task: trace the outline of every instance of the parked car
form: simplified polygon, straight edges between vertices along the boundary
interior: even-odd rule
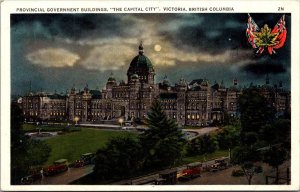
[[[190,179],[201,176],[202,166],[202,164],[200,163],[190,163],[192,164],[188,164],[186,169],[185,169],[180,173],[177,174],[177,178],[180,180]]]
[[[32,177],[31,176],[27,176],[22,178],[21,179],[21,184],[24,185],[29,185],[33,183],[34,181]]]
[[[84,153],[86,154],[82,154],[80,160],[85,164],[83,165],[93,164],[94,163],[95,155],[94,153]]]
[[[81,160],[76,160],[75,162],[71,163],[68,165],[70,169],[72,167],[76,168],[83,167],[85,165],[83,161]]]
[[[86,165],[93,164],[94,162],[95,154],[93,153],[84,153],[86,154],[82,154],[80,158],[81,159],[79,159],[74,162],[70,164],[69,163],[69,167],[72,167],[77,168],[82,167]]]
[[[67,159],[62,159],[55,161],[54,164],[48,167],[43,170],[45,176],[50,176],[58,174],[64,172],[68,170],[68,163]]]
[[[159,175],[159,179],[156,179],[155,184],[158,185],[172,185],[176,184],[177,180],[177,169],[175,168],[171,169],[168,169],[160,172]]]
[[[214,164],[212,165],[211,166],[211,171],[214,172],[219,170],[223,170],[227,168],[229,165],[229,158],[227,157],[222,157],[224,158],[216,159]]]
[[[40,169],[34,169],[36,170],[31,170],[29,171],[29,175],[25,177],[24,176],[21,180],[21,184],[26,185],[31,184],[36,181],[42,179],[42,174]]]

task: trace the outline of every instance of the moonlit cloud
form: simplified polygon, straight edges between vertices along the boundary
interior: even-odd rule
[[[120,69],[120,67],[127,65],[126,60],[127,62],[130,57],[136,52],[127,46],[121,45],[110,44],[108,45],[99,46],[95,47],[88,52],[88,56],[82,61],[80,63],[83,67],[92,70],[106,71],[109,70],[116,70]]]
[[[26,58],[32,63],[38,65],[40,65],[44,67],[67,67],[65,66],[72,67],[80,58],[78,55],[67,50],[62,48],[44,48],[46,49],[41,49],[34,52],[28,54]]]

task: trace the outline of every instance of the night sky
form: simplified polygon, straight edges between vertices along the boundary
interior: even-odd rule
[[[286,88],[290,89],[290,68],[291,64],[290,51],[290,15],[285,16],[288,33],[287,40],[283,48],[279,49],[276,54],[271,56],[266,53],[260,56],[255,55],[255,51],[247,42],[245,33],[248,15],[244,14],[15,14],[11,15],[11,65],[12,95],[22,95],[30,90],[30,81],[32,91],[42,91],[64,93],[74,85],[78,90],[83,89],[87,83],[91,89],[103,89],[111,72],[113,72],[117,80],[127,80],[126,73],[131,60],[137,55],[139,42],[143,41],[145,53],[153,63],[156,73],[156,82],[160,82],[166,74],[172,84],[177,83],[182,76],[188,81],[201,78],[207,78],[211,83],[224,81],[226,86],[231,86],[233,79],[237,78],[241,86],[247,86],[251,83],[263,85],[268,74],[272,85],[282,81]],[[265,24],[273,28],[283,14],[250,14],[260,28]]]

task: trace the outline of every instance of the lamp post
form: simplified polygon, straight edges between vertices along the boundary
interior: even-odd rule
[[[118,123],[119,121],[121,128],[122,126],[122,122],[123,124],[124,120],[123,118],[119,118]]]
[[[74,119],[75,123],[75,125],[77,125],[79,120],[79,117],[76,116]]]

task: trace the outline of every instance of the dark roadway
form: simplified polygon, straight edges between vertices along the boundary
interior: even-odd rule
[[[47,176],[49,177],[43,176],[43,178],[42,179],[32,184],[37,185],[63,185],[68,184],[75,180],[84,176],[92,172],[93,170],[94,165],[89,165],[79,168],[69,168],[68,171],[65,172],[54,176]]]

